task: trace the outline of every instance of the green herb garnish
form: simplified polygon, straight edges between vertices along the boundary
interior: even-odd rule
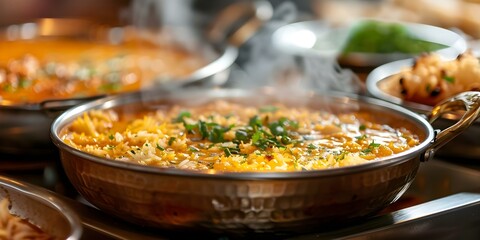
[[[272,112],[272,113],[277,111],[279,108],[275,106],[263,106],[265,107],[261,107],[259,110],[260,113],[267,113]]]
[[[195,152],[201,151],[196,147],[194,146],[190,146],[189,149],[190,151]]]
[[[249,135],[247,131],[243,129],[242,129],[235,131],[235,140],[238,141],[243,142],[247,142],[249,139]]]
[[[168,145],[171,146],[176,139],[175,137],[170,137],[169,142],[168,140]]]
[[[191,117],[191,113],[187,111],[184,111],[180,112],[176,118],[175,118],[173,122],[175,123],[179,123],[183,122],[183,123],[185,122],[184,118],[186,117],[189,118]]]
[[[256,129],[260,128],[264,125],[263,124],[260,118],[258,117],[260,116],[255,115],[254,117],[250,118],[248,126],[252,128],[252,129],[256,131]]]
[[[348,152],[347,151],[343,151],[339,153],[340,154],[336,156],[335,159],[336,161],[340,161],[343,160]]]
[[[106,83],[100,86],[100,90],[104,92],[109,92],[116,91],[121,89],[121,84],[119,83]]]
[[[355,137],[357,140],[364,140],[368,137],[364,134],[363,135]]]
[[[21,88],[26,88],[31,85],[31,81],[30,81],[26,78],[25,77],[21,77],[19,80],[18,85]]]
[[[163,151],[166,149],[164,148],[157,143],[156,146],[156,148],[162,151]]]
[[[231,153],[229,148],[225,148],[224,151],[225,155],[228,157],[232,155],[232,153]]]
[[[453,83],[452,84],[455,82],[455,78],[451,76],[443,76],[443,79],[449,83]]]
[[[376,143],[373,141],[372,141],[367,148],[362,150],[361,152],[367,154],[365,153],[369,153],[371,152],[376,148],[380,146],[380,144]]]
[[[284,117],[279,119],[276,121],[269,122],[268,116],[262,119],[257,114],[249,119],[248,125],[244,126],[237,126],[235,132],[235,138],[230,142],[237,145],[233,147],[224,148],[224,152],[228,156],[231,154],[241,154],[239,146],[242,143],[248,143],[248,142],[262,150],[264,150],[270,147],[286,148],[286,145],[301,142],[298,140],[294,140],[290,135],[292,130],[298,129],[298,123],[290,120]],[[183,122],[186,130],[188,134],[195,134],[200,136],[202,140],[207,140],[213,143],[213,144],[226,142],[224,135],[235,127],[235,125],[223,126],[214,122],[208,122],[200,120],[196,123],[192,124],[187,124],[184,120],[185,117],[189,117],[191,113],[182,112],[172,121],[177,122]],[[171,144],[172,140],[168,142]]]

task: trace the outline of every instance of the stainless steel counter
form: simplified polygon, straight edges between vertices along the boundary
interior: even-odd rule
[[[480,239],[480,180],[480,170],[464,167],[436,159],[422,164],[414,181],[407,192],[396,202],[376,216],[356,223],[347,225],[334,229],[313,230],[307,233],[287,235],[254,235],[230,236],[206,232],[192,232],[188,231],[174,232],[158,229],[153,229],[136,226],[106,214],[87,204],[80,198],[63,197],[65,201],[75,209],[82,219],[85,228],[83,239],[165,239],[192,238],[227,239],[241,237],[269,239],[269,238],[316,239],[346,238],[351,239],[396,239],[400,238],[419,239],[433,238],[438,239]]]

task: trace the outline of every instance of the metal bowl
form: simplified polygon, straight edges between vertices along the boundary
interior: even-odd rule
[[[10,212],[15,215],[27,220],[50,235],[55,236],[55,239],[62,239],[75,240],[80,239],[82,232],[82,226],[80,220],[72,209],[67,206],[59,199],[54,195],[45,190],[4,176],[0,176],[0,199],[7,198],[10,202]]]
[[[435,113],[443,113],[443,107],[457,108],[465,105],[469,110],[464,119],[454,126],[452,131],[445,131],[435,136],[431,125],[417,114],[396,105],[365,97],[340,95],[321,96],[313,93],[291,96],[289,104],[307,106],[313,109],[324,109],[338,113],[365,110],[382,117],[380,121],[396,126],[407,126],[421,138],[420,144],[407,151],[361,165],[313,171],[252,173],[186,171],[178,169],[159,168],[112,160],[91,155],[68,146],[59,137],[62,130],[76,118],[88,110],[111,109],[136,112],[145,109],[156,109],[169,104],[195,104],[220,99],[258,105],[286,101],[287,97],[274,91],[217,90],[173,93],[164,92],[140,93],[104,98],[72,108],[56,119],[51,128],[53,142],[59,147],[63,166],[68,177],[77,190],[91,203],[102,210],[136,224],[169,229],[197,229],[232,232],[267,232],[298,231],[343,223],[374,214],[399,198],[412,182],[422,159],[430,159],[437,149],[471,124],[471,119],[479,116],[480,94],[474,93],[460,96],[444,104]],[[432,120],[439,116],[432,114]]]
[[[400,97],[386,92],[380,89],[379,85],[384,81],[388,81],[388,78],[400,73],[404,69],[413,66],[415,59],[411,58],[392,62],[383,65],[376,68],[367,76],[366,83],[366,87],[369,94],[374,97],[403,106],[411,110],[416,112],[423,113],[431,111],[432,106],[405,100]]]
[[[278,49],[287,53],[313,57],[320,57],[337,58],[340,64],[355,67],[372,67],[393,61],[413,57],[413,54],[393,53],[367,53],[353,52],[346,55],[342,55],[341,51],[347,40],[350,32],[356,25],[340,27],[335,27],[324,21],[317,20],[294,23],[281,27],[273,34],[272,39],[274,45]],[[403,25],[410,34],[418,39],[441,44],[447,46],[435,52],[446,57],[453,58],[466,51],[467,47],[466,41],[459,35],[449,30],[429,25],[403,22],[397,22]],[[357,24],[362,22],[361,19]]]
[[[50,154],[55,153],[55,148],[52,144],[49,137],[49,129],[53,119],[63,111],[77,104],[97,98],[104,97],[104,95],[99,95],[83,98],[51,99],[35,104],[12,105],[8,103],[0,103],[0,112],[0,152],[19,155],[24,154],[28,148],[28,154]],[[0,35],[0,39],[12,41],[16,39],[41,39],[55,37],[89,39],[98,39],[117,42],[122,40],[121,38],[127,35],[129,28],[101,28],[83,20],[73,19],[41,19],[37,22],[9,26]],[[230,69],[238,54],[237,49],[226,45],[212,45],[201,39],[196,43],[194,39],[186,38],[192,40],[191,45],[199,48],[197,52],[210,62],[187,77],[182,79],[174,79],[157,84],[155,88],[184,88],[192,86],[199,87],[209,87],[221,85],[228,79]]]
[[[376,68],[367,76],[366,83],[366,89],[368,94],[376,98],[400,105],[420,114],[425,114],[432,111],[433,107],[425,104],[404,100],[399,96],[383,91],[379,86],[382,82],[389,81],[389,78],[399,73],[404,69],[413,66],[415,59],[406,59],[385,64]],[[449,143],[437,153],[440,155],[446,157],[459,158],[477,159],[480,155],[480,139],[477,137],[480,136],[480,122],[478,121],[470,127],[469,131],[464,132],[458,137]],[[458,114],[451,114],[447,113],[439,120],[433,124],[434,127],[440,129],[444,129],[452,125],[453,122],[459,119]]]

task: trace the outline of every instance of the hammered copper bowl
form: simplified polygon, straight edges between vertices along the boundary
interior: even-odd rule
[[[60,113],[73,106],[94,99],[103,97],[106,95],[99,92],[97,96],[61,99],[46,99],[42,102],[29,104],[15,104],[0,98],[0,148],[1,153],[21,155],[26,153],[24,149],[28,149],[28,154],[46,155],[56,154],[56,148],[52,145],[49,135],[49,130],[53,121]],[[110,27],[100,26],[82,19],[54,19],[46,18],[35,22],[12,25],[0,30],[0,41],[35,40],[42,40],[55,38],[93,42],[105,42],[113,44],[121,44],[124,39],[141,36],[149,39],[159,37],[156,32],[139,32],[133,27]],[[188,38],[182,40],[182,44],[195,49],[195,53],[207,61],[206,65],[198,69],[186,77],[173,79],[162,79],[154,86],[164,88],[182,88],[192,86],[206,88],[223,84],[228,78],[230,69],[238,54],[237,48],[226,45],[213,45],[198,35],[198,39]],[[167,30],[182,32],[180,27]]]
[[[229,232],[246,232],[297,231],[346,222],[374,214],[399,198],[413,180],[421,160],[431,158],[434,151],[452,137],[450,132],[445,131],[435,137],[431,125],[417,114],[395,105],[373,99],[356,96],[335,95],[323,96],[311,93],[290,98],[289,105],[305,104],[313,109],[327,109],[337,112],[365,110],[383,117],[379,121],[396,126],[407,126],[419,136],[421,141],[419,145],[401,153],[362,165],[323,170],[294,172],[237,173],[231,172],[201,172],[151,167],[97,157],[77,150],[65,144],[59,137],[62,130],[86,111],[94,109],[120,109],[124,111],[138,111],[142,109],[153,109],[173,103],[197,103],[217,99],[222,99],[255,104],[266,104],[273,101],[286,101],[273,91],[211,90],[198,92],[133,94],[106,98],[78,106],[62,114],[52,125],[52,140],[60,148],[62,164],[69,179],[79,192],[91,203],[102,210],[136,224],[169,229],[205,229]],[[436,119],[445,106],[458,106],[460,101],[470,109],[468,115],[453,128],[461,130],[469,126],[471,118],[479,116],[479,95],[475,94],[472,100],[466,100],[461,96],[443,105],[431,118]]]
[[[59,198],[45,190],[39,188],[4,176],[0,176],[0,199],[7,198],[10,203],[10,212],[15,215],[27,220],[47,233],[57,239],[62,239],[75,240],[80,239],[82,232],[82,226],[80,220],[72,209],[65,205]]]

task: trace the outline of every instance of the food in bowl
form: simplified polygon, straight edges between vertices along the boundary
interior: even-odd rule
[[[183,79],[205,65],[205,60],[200,56],[174,46],[155,44],[147,41],[131,40],[119,44],[52,37],[35,39],[8,41],[9,40],[0,41],[0,48],[3,52],[0,56],[0,103],[11,105],[34,104],[45,100],[74,98],[132,91],[151,86],[155,80]]]
[[[425,52],[435,52],[447,57],[455,57],[467,50],[467,44],[465,39],[455,32],[435,26],[405,22],[393,22],[364,19],[355,21],[348,25],[333,25],[324,21],[308,21],[289,24],[276,30],[272,36],[272,42],[276,50],[289,54],[307,57],[317,56],[322,58],[335,59],[343,66],[366,68],[357,70],[364,71],[370,68],[394,61],[413,57]]]
[[[130,113],[113,109],[105,110],[91,110],[78,117],[61,131],[60,136],[62,141],[74,148],[87,153],[114,161],[121,161],[158,167],[210,171],[248,172],[253,171],[296,171],[326,169],[361,164],[404,151],[419,144],[421,138],[406,127],[389,125],[377,120],[382,117],[365,111],[336,114],[304,107],[292,107],[282,104],[274,104],[257,107],[223,100],[216,100],[205,104],[194,106],[170,105],[154,110]]]
[[[411,34],[405,25],[399,23],[378,21],[374,20],[366,20],[360,22],[351,29],[345,45],[342,50],[342,54],[357,53],[401,53],[418,54],[424,52],[432,52],[447,47],[445,45],[420,39]]]
[[[0,199],[0,239],[55,239],[55,237],[48,234],[43,231],[38,227],[29,222],[28,219],[23,219],[9,212],[9,207],[10,201],[6,198]]]
[[[378,82],[378,86],[380,90],[393,96],[409,101],[433,106],[443,100],[456,94],[467,91],[476,91],[480,90],[480,64],[478,59],[471,53],[467,52],[458,56],[455,60],[443,60],[440,55],[433,53],[422,55],[415,59],[413,66],[404,68],[400,73],[393,75],[382,81]]]

